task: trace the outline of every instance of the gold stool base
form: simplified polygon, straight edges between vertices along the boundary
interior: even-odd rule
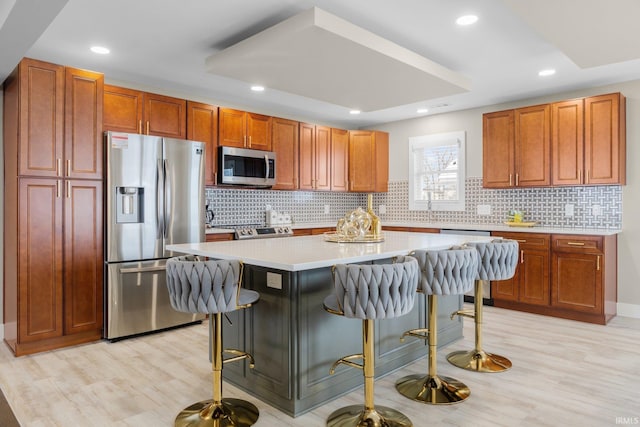
[[[453,378],[442,376],[419,375],[415,374],[402,378],[396,382],[396,389],[404,396],[410,399],[424,403],[433,404],[451,404],[460,402],[466,399],[470,394],[469,388],[463,383]]]
[[[489,372],[489,373],[506,371],[512,367],[512,364],[510,360],[502,356],[494,354],[488,353],[482,350],[473,350],[469,351],[459,351],[453,352],[447,355],[447,360],[456,367],[472,371],[481,372]]]
[[[361,405],[353,405],[338,409],[331,414],[327,420],[327,427],[412,427],[413,425],[410,419],[403,414],[391,408],[381,406],[377,406],[372,410],[367,410]]]
[[[228,398],[224,398],[219,405],[214,405],[212,400],[198,402],[186,408],[179,413],[175,420],[175,427],[199,426],[200,427],[208,426],[223,427],[245,427],[252,426],[257,420],[259,416],[259,411],[256,406],[249,402],[240,399]]]

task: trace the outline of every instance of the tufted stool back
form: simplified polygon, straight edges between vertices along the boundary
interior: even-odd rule
[[[519,249],[518,242],[514,240],[502,239],[498,239],[491,242],[485,243],[468,243],[468,246],[476,248],[480,257],[480,262],[477,279],[482,280],[507,280],[514,276],[516,267],[518,262],[518,253]]]
[[[417,290],[428,295],[453,295],[464,294],[472,289],[477,275],[479,260],[478,252],[475,248],[465,247],[456,247],[446,250],[433,251],[427,250],[415,250],[410,254],[417,259],[421,273]]]
[[[242,272],[242,265],[240,261],[234,260],[204,260],[199,257],[189,255],[171,258],[167,262],[166,268],[167,276],[167,286],[169,291],[171,304],[174,309],[181,312],[214,314],[228,312],[236,310],[241,306],[255,302],[260,297],[257,292],[246,290],[240,291],[240,280]]]
[[[329,307],[337,303],[336,311],[340,311],[346,317],[364,319],[381,319],[398,317],[407,313],[413,308],[419,272],[417,262],[414,258],[399,256],[393,264],[367,265],[350,264],[346,265],[342,264],[336,265],[333,272],[335,293],[327,297],[325,306]]]

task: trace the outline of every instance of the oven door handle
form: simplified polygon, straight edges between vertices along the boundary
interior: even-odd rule
[[[166,271],[166,266],[155,266],[153,267],[129,268],[122,268],[118,271],[123,274],[130,273],[140,273],[147,272],[162,271]]]

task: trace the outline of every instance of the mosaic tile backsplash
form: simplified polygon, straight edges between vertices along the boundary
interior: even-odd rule
[[[480,224],[502,224],[509,210],[516,209],[524,211],[524,221],[536,221],[541,225],[552,227],[620,229],[622,225],[622,192],[620,186],[598,186],[516,189],[482,189],[482,177],[471,177],[466,179],[466,211],[408,211],[408,180],[390,181],[388,193],[374,193],[374,210],[378,213],[380,205],[385,205],[387,213],[379,215],[383,222],[434,222]],[[215,215],[214,225],[264,224],[265,220],[265,210],[267,205],[280,212],[289,213],[295,223],[335,222],[347,212],[359,206],[366,207],[366,194],[346,193],[206,188],[206,198]],[[477,205],[491,205],[491,215],[477,215]],[[568,203],[574,206],[574,216],[565,216],[565,207]],[[600,206],[599,215],[594,215],[593,206]],[[325,214],[325,206],[329,206],[329,213]]]

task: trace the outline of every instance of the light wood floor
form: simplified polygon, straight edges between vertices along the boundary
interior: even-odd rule
[[[606,327],[488,307],[485,311],[485,349],[511,358],[514,366],[510,371],[496,374],[483,374],[464,371],[447,364],[445,356],[449,351],[473,347],[473,322],[466,320],[464,328],[465,339],[440,350],[438,356],[439,373],[457,378],[470,386],[471,396],[467,401],[451,406],[424,405],[397,395],[393,383],[406,374],[426,372],[426,359],[417,362],[376,382],[376,404],[393,407],[402,411],[418,426],[612,426],[618,424],[637,424],[640,417],[640,319],[616,317]],[[0,385],[21,424],[25,426],[172,426],[175,415],[185,406],[210,397],[211,388],[207,346],[207,326],[204,324],[113,343],[102,342],[30,356],[14,358],[4,343],[0,347]],[[245,398],[255,403],[261,412],[256,426],[323,426],[327,415],[341,406],[363,403],[363,392],[357,390],[307,414],[294,419],[225,383],[224,396]]]

